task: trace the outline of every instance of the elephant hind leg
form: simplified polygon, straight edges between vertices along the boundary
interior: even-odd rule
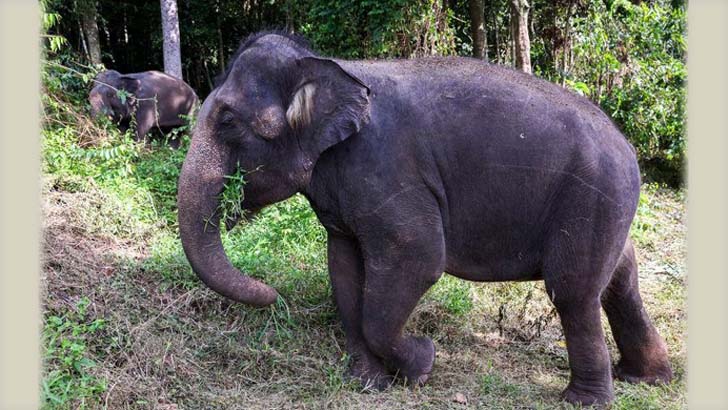
[[[557,311],[563,328],[571,373],[568,385],[562,393],[562,399],[573,404],[585,406],[606,404],[614,399],[613,381],[611,371],[611,362],[601,323],[601,311],[600,296],[607,283],[614,264],[609,267],[609,255],[602,252],[603,246],[593,246],[594,237],[590,231],[578,226],[567,226],[555,232],[547,242],[549,247],[545,254],[543,271],[546,291]]]
[[[546,280],[546,289],[549,295],[555,295],[552,299],[560,317],[565,337],[571,375],[569,383],[561,395],[564,400],[573,404],[579,404],[584,406],[609,403],[614,399],[614,395],[611,371],[611,363],[600,320],[601,314],[598,294],[594,295],[571,296],[559,280]],[[568,296],[559,296],[559,292]]]
[[[638,284],[638,272],[633,245],[628,239],[609,284],[603,293],[601,299],[602,305],[606,313],[617,345],[621,356],[615,370],[615,375],[618,379],[633,383],[645,382],[651,384],[662,382],[670,382],[672,378],[672,372],[668,358],[666,345],[652,324],[643,306]]]

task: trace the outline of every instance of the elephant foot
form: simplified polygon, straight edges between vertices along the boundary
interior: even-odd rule
[[[622,352],[622,356],[618,363],[615,367],[613,373],[616,379],[631,383],[644,383],[652,385],[671,382],[673,377],[672,370],[668,358],[667,349],[665,344],[655,333],[652,339],[651,343],[644,343],[639,349],[631,350],[626,349]]]
[[[561,396],[562,400],[575,405],[582,406],[589,406],[595,408],[606,408],[614,399],[614,393],[611,385],[607,388],[596,388],[592,389],[580,387],[572,383],[570,383],[568,387],[562,392]]]
[[[393,383],[394,377],[389,374],[385,366],[380,363],[377,359],[371,358],[366,359],[360,357],[352,361],[346,375],[351,379],[358,381],[361,385],[364,391],[368,391],[372,390],[379,391],[384,391]]]
[[[399,369],[399,376],[403,378],[406,384],[412,387],[424,385],[427,381],[434,365],[435,355],[435,347],[433,342],[427,337],[410,337],[408,345],[410,346],[412,359]]]
[[[665,384],[670,383],[673,378],[672,370],[666,359],[663,362],[652,366],[633,366],[620,362],[614,369],[614,374],[616,379],[630,383],[636,384],[641,383],[645,383],[650,385]]]

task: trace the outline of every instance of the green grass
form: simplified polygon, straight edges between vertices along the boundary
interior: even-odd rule
[[[568,365],[561,327],[541,283],[476,284],[445,275],[425,296],[408,322],[407,332],[433,337],[437,348],[435,368],[427,386],[414,389],[396,386],[383,393],[362,393],[358,385],[347,380],[344,338],[332,300],[326,265],[325,232],[301,195],[265,209],[254,222],[243,223],[223,235],[223,244],[234,266],[274,286],[283,296],[276,305],[259,310],[225,300],[203,286],[189,268],[178,237],[176,217],[176,183],[189,140],[182,132],[182,148],[176,151],[159,142],[147,148],[110,127],[82,128],[83,112],[62,124],[48,121],[44,128],[44,244],[43,275],[44,326],[43,330],[44,372],[42,388],[43,408],[222,408],[431,408],[571,408],[558,399],[568,380]],[[684,192],[645,184],[632,234],[639,252],[641,286],[647,309],[668,344],[677,380],[662,388],[616,382],[616,409],[676,409],[685,407],[686,315]],[[616,360],[616,350],[605,322],[610,350]],[[456,394],[467,399],[467,404],[453,402]]]
[[[88,298],[81,298],[75,305],[58,315],[46,315],[44,319],[44,326],[42,334],[45,351],[45,366],[48,370],[43,379],[41,388],[42,400],[46,408],[62,408],[70,402],[76,402],[78,408],[89,408],[98,403],[98,397],[108,389],[106,380],[95,375],[90,371],[96,366],[96,362],[89,357],[88,346],[89,340],[96,337],[105,325],[104,319],[97,318],[92,319],[88,309],[90,303]]]

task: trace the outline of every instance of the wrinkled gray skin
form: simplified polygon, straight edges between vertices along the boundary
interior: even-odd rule
[[[385,388],[396,374],[413,383],[425,383],[434,363],[434,344],[427,338],[403,334],[404,325],[421,296],[445,273],[473,281],[542,280],[560,316],[566,339],[571,378],[562,398],[572,403],[599,404],[613,401],[612,375],[631,382],[669,382],[672,374],[665,345],[643,308],[633,247],[627,236],[639,199],[640,177],[634,150],[606,115],[589,101],[532,76],[472,59],[452,58],[376,61],[343,61],[317,57],[295,37],[259,33],[245,42],[233,60],[225,79],[204,101],[179,181],[179,226],[183,247],[194,271],[211,289],[234,300],[260,307],[275,302],[277,291],[233,268],[224,252],[216,222],[224,177],[234,172],[236,165],[252,172],[244,188],[243,209],[254,211],[299,192],[306,196],[328,233],[328,263],[333,292],[346,336],[352,375],[371,387]],[[601,308],[605,310],[621,356],[613,371],[600,320]]]
[[[193,114],[198,102],[198,98],[192,88],[183,81],[167,74],[156,71],[150,71],[127,74],[121,74],[114,70],[108,70],[98,74],[95,84],[89,95],[92,116],[107,115],[124,130],[128,127],[136,106],[136,118],[137,122],[136,139],[143,140],[147,133],[155,127],[159,127],[163,131],[186,125],[186,120],[179,115],[189,116]],[[117,94],[117,90],[124,90],[133,95],[123,103]],[[154,100],[156,96],[156,106]]]

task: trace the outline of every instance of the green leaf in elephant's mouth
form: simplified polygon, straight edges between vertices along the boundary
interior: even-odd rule
[[[222,192],[219,197],[219,204],[216,210],[224,224],[233,223],[245,215],[242,205],[244,198],[244,187],[246,184],[245,176],[259,169],[249,171],[242,169],[238,164],[235,168],[235,172],[230,175],[224,175],[225,183]],[[206,223],[211,222],[206,220]]]

